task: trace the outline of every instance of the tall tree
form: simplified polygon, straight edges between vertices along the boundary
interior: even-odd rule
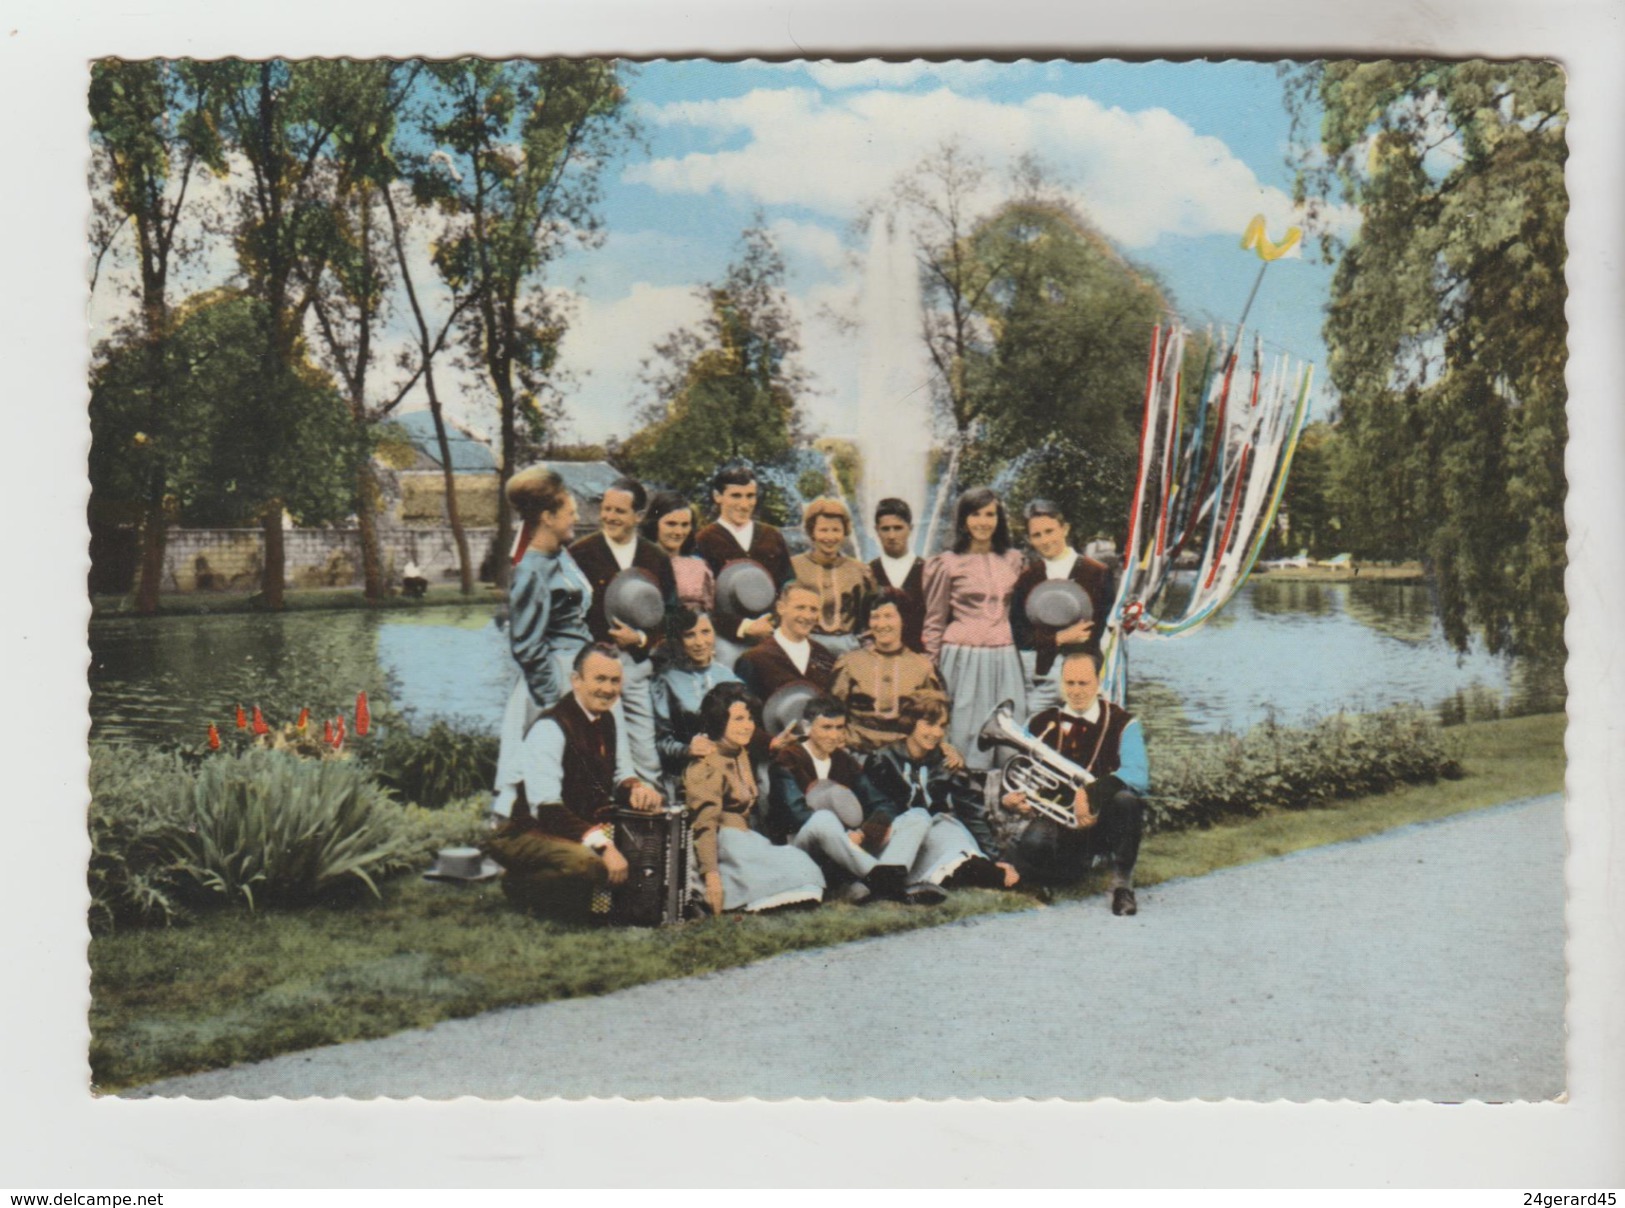
[[[1292,68],[1287,75],[1288,104],[1301,133],[1318,122],[1320,141],[1298,163],[1298,191],[1317,211],[1340,202],[1358,209],[1358,231],[1346,236],[1322,222],[1321,250],[1337,266],[1325,332],[1333,382],[1341,396],[1339,508],[1358,553],[1392,552],[1398,545],[1422,556],[1431,568],[1444,632],[1460,648],[1478,631],[1489,649],[1561,649],[1565,550],[1563,450],[1566,442],[1564,231],[1566,216],[1563,72],[1553,62],[1322,62]],[[1360,514],[1374,504],[1382,514],[1371,524]]]
[[[397,200],[393,190],[386,188],[380,192],[389,218],[391,237],[400,278],[414,321],[418,345],[418,370],[423,380],[433,422],[442,469],[446,511],[458,556],[461,594],[470,595],[474,588],[474,569],[456,490],[456,480],[443,406],[434,372],[434,362],[444,348],[448,336],[466,308],[475,300],[472,292],[454,299],[437,331],[432,331],[424,302],[418,290],[412,260],[407,248],[406,233],[409,222],[403,201]]]
[[[301,387],[299,379],[304,325],[330,261],[341,245],[331,196],[338,176],[331,160],[335,135],[354,101],[354,80],[337,61],[225,60],[195,65],[219,95],[222,133],[248,166],[234,230],[240,270],[265,309],[255,407],[245,417],[239,440],[260,451],[267,465],[283,465],[299,440],[292,418]],[[265,547],[264,597],[270,608],[282,608],[285,580],[283,517],[288,501],[280,491],[287,481],[277,476],[255,476],[271,492],[258,502]]]
[[[1148,337],[1167,305],[1155,282],[1128,262],[1067,203],[1047,191],[1041,177],[1030,173],[1017,184],[1022,191],[975,228],[963,257],[966,280],[975,285],[973,313],[986,341],[966,349],[964,378],[983,416],[980,431],[968,451],[967,472],[982,482],[1006,473],[1014,502],[1040,495],[1061,505],[1080,534],[1119,533],[1132,495]]]
[[[984,400],[976,389],[970,364],[977,349],[985,344],[986,332],[976,314],[998,265],[975,264],[969,250],[972,234],[986,214],[993,188],[986,163],[954,141],[945,142],[897,179],[889,195],[864,215],[860,227],[894,214],[902,219],[913,237],[922,272],[923,337],[935,370],[934,401],[950,420],[959,441],[966,440],[983,412]]]
[[[644,366],[643,381],[651,396],[641,412],[645,427],[625,443],[620,453],[638,473],[695,498],[705,497],[705,484],[719,465],[740,459],[762,467],[784,460],[801,437],[799,399],[810,381],[799,363],[799,332],[785,292],[785,264],[771,236],[760,221],[741,233],[739,251],[721,281],[696,289],[708,312],[696,327],[683,327],[667,335]]]
[[[355,464],[367,454],[331,376],[305,358],[301,344],[281,405],[286,434],[268,447],[243,438],[264,403],[259,389],[265,340],[273,318],[263,300],[235,291],[223,290],[192,297],[174,308],[169,333],[162,345],[169,387],[166,401],[170,416],[169,485],[182,522],[205,526],[234,526],[259,519],[265,497],[280,497],[301,519],[315,523],[340,520],[352,506]],[[138,332],[104,347],[92,380],[90,472],[93,490],[120,491],[141,465],[130,453],[147,444],[144,426],[149,390],[148,345]]]
[[[599,174],[629,128],[617,63],[605,60],[497,61],[465,59],[428,66],[439,85],[426,125],[438,152],[440,188],[457,203],[466,221],[435,249],[436,266],[457,297],[473,295],[464,326],[464,349],[498,397],[501,435],[501,485],[517,470],[524,424],[536,438],[547,428],[550,385],[565,324],[558,299],[543,287],[547,266],[573,242],[593,243],[598,237]],[[500,494],[497,547],[505,552],[512,540],[512,515]],[[495,558],[499,580],[506,582],[507,559]]]
[[[169,281],[174,264],[197,246],[182,225],[190,186],[199,168],[220,172],[226,167],[207,82],[184,65],[159,60],[129,61],[106,59],[92,65],[89,102],[95,148],[93,241],[97,248],[93,289],[104,254],[126,224],[133,229],[139,279],[139,297],[146,377],[141,442],[125,450],[138,474],[131,495],[141,503],[141,545],[136,600],[137,612],[156,612],[163,565],[171,462],[170,383],[164,348],[170,325]]]
[[[332,137],[330,197],[334,212],[334,236],[325,264],[302,258],[301,268],[327,272],[325,280],[307,281],[326,357],[344,388],[358,440],[369,443],[375,424],[393,411],[426,370],[422,360],[404,381],[388,382],[377,398],[372,374],[377,358],[377,338],[389,312],[388,300],[398,266],[393,245],[395,215],[389,192],[397,176],[395,141],[397,115],[422,65],[385,60],[341,60],[322,65],[329,87],[343,99]],[[379,601],[386,591],[379,541],[377,517],[380,492],[371,458],[358,464],[354,503],[362,549],[364,596],[369,601]]]

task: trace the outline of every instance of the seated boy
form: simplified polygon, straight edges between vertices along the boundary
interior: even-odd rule
[[[1020,881],[1016,867],[1001,861],[983,810],[982,793],[965,773],[949,767],[943,748],[950,712],[949,698],[938,690],[923,690],[904,697],[899,714],[908,727],[906,738],[869,756],[858,793],[868,812],[863,825],[868,850],[881,850],[883,861],[906,866],[906,882],[915,894],[927,895],[926,887],[936,888],[939,901],[943,887],[964,886],[1011,888]]]

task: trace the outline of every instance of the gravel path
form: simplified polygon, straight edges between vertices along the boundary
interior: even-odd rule
[[[1552,1098],[1564,1089],[1564,838],[1561,797],[1552,795],[1142,890],[1139,916],[1113,919],[1102,898],[781,957],[722,973],[645,985],[606,996],[510,1009],[419,1030],[151,1084],[134,1096],[449,1096],[974,1097],[1519,1100]]]

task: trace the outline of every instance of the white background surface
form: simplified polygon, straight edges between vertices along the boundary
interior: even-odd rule
[[[1625,597],[1621,330],[1622,11],[1619,3],[1319,2],[1020,3],[724,3],[714,0],[583,5],[413,0],[370,6],[311,0],[239,6],[148,0],[68,4],[10,0],[0,7],[0,355],[9,442],[4,468],[6,556],[4,725],[7,874],[0,882],[4,951],[0,1188],[17,1191],[100,1188],[618,1184],[1502,1185],[1556,1191],[1625,1184],[1625,842],[1621,842],[1621,650],[1616,603]],[[1419,54],[1559,57],[1571,73],[1570,378],[1570,1102],[1535,1106],[1099,1104],[956,1105],[683,1103],[134,1103],[92,1100],[87,1093],[83,908],[85,733],[85,265],[86,61],[99,56],[575,54],[789,54],[1017,56]],[[1520,909],[1520,886],[1507,885],[1505,910]]]

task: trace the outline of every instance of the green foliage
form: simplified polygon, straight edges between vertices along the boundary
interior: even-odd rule
[[[490,792],[482,790],[461,800],[446,803],[436,809],[410,804],[404,806],[404,814],[412,834],[411,849],[418,857],[420,863],[427,866],[439,850],[447,847],[476,846],[487,836],[490,804]]]
[[[161,431],[149,431],[153,405],[148,344],[135,335],[108,346],[92,378],[90,474],[93,492],[108,500],[137,500],[157,458],[165,464],[169,491],[183,522],[199,525],[242,525],[250,522],[275,498],[306,524],[338,520],[349,513],[354,497],[355,469],[367,451],[330,379],[300,358],[291,372],[266,379],[261,354],[272,324],[269,310],[260,300],[224,290],[193,298],[178,310],[171,333],[159,343],[169,390],[159,407],[167,419]]]
[[[256,750],[233,756],[221,755],[204,760],[194,786],[192,823],[175,844],[189,875],[203,888],[230,902],[241,902],[251,908],[307,903],[334,889],[361,884],[376,895],[378,877],[409,866],[413,859],[413,833],[404,814],[358,762],[342,760],[309,760],[281,752]]]
[[[738,460],[765,468],[787,459],[800,435],[799,398],[808,381],[797,360],[800,348],[797,326],[785,294],[785,264],[769,232],[760,223],[741,232],[741,250],[720,283],[702,286],[697,292],[710,311],[697,329],[679,329],[657,346],[655,361],[646,366],[643,381],[654,397],[644,408],[645,428],[627,441],[621,451],[639,475],[695,498],[709,500],[708,483],[718,466]]]
[[[192,777],[178,755],[128,747],[93,745],[90,768],[91,801],[88,816],[91,850],[87,877],[91,900],[89,919],[92,932],[105,933],[126,926],[173,922],[185,915],[186,891],[191,883],[173,847],[190,822]]]
[[[1131,496],[1150,331],[1168,305],[1154,278],[1130,263],[1066,202],[1038,163],[1021,162],[1003,203],[990,212],[978,209],[987,190],[988,167],[955,145],[947,143],[899,179],[887,206],[907,217],[921,259],[925,342],[937,371],[933,399],[965,444],[957,476],[959,485],[1000,481],[1014,511],[1039,495],[1059,504],[1082,539],[1099,532],[1116,537]]]
[[[436,721],[420,735],[403,724],[389,725],[368,756],[379,782],[403,799],[432,810],[489,787],[494,781],[499,740],[493,736],[461,730],[443,721]]]
[[[1151,818],[1156,829],[1173,830],[1209,825],[1225,817],[1257,815],[1269,810],[1314,808],[1335,800],[1385,792],[1401,784],[1429,783],[1462,775],[1460,758],[1439,724],[1430,714],[1413,707],[1398,707],[1371,714],[1335,715],[1305,727],[1280,726],[1273,718],[1240,737],[1226,735],[1157,759]]]
[[[1562,69],[1552,62],[1454,62],[1311,63],[1288,70],[1289,105],[1300,128],[1319,121],[1322,144],[1299,165],[1298,191],[1319,216],[1342,203],[1358,210],[1359,230],[1350,236],[1322,221],[1322,251],[1337,267],[1325,333],[1342,414],[1331,488],[1349,551],[1370,558],[1423,557],[1431,567],[1446,635],[1461,648],[1476,630],[1490,649],[1560,649],[1565,606],[1564,446],[1566,442],[1565,127]]]
[[[419,120],[430,150],[403,162],[418,202],[435,204],[464,219],[434,246],[434,263],[456,299],[473,301],[464,312],[461,332],[464,363],[488,380],[500,406],[503,475],[516,469],[522,439],[533,453],[550,438],[560,415],[554,372],[567,319],[553,293],[542,287],[547,266],[573,243],[594,245],[599,239],[600,172],[632,130],[625,105],[621,65],[607,59],[459,60],[427,64],[431,83]],[[508,521],[505,507],[500,518],[504,537]]]
[[[1341,552],[1342,530],[1339,516],[1334,505],[1332,475],[1338,452],[1338,431],[1325,423],[1311,423],[1304,429],[1297,448],[1284,494],[1281,515],[1288,528],[1283,538],[1273,538],[1265,553],[1272,557],[1279,550],[1293,555],[1305,549],[1314,557],[1329,557]]]

